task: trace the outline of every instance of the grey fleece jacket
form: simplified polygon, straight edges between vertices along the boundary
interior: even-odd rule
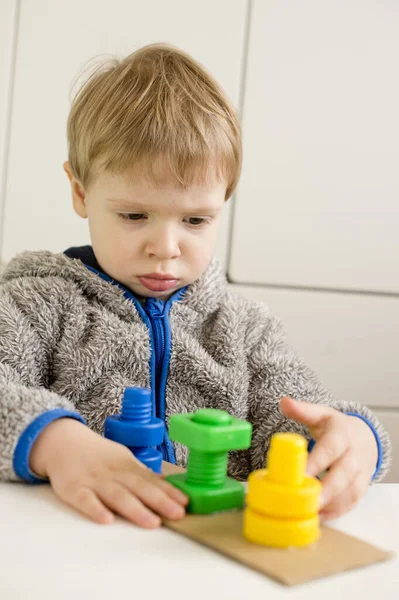
[[[376,480],[381,480],[389,467],[391,451],[389,438],[374,414],[364,405],[353,402],[338,402],[320,384],[316,376],[286,344],[281,324],[264,304],[244,299],[231,291],[218,264],[214,260],[200,279],[189,286],[165,311],[164,318],[169,319],[171,334],[170,356],[164,356],[163,372],[168,374],[160,381],[156,380],[151,356],[153,335],[131,294],[116,283],[102,278],[78,260],[59,254],[43,251],[23,253],[12,260],[2,276],[0,290],[0,480],[19,480],[22,476],[15,471],[15,454],[20,438],[43,413],[60,409],[80,414],[91,429],[102,434],[106,416],[119,413],[124,388],[128,386],[152,387],[153,394],[164,396],[166,424],[172,414],[210,407],[222,409],[237,417],[250,421],[253,426],[252,446],[249,450],[232,452],[229,458],[229,474],[243,480],[252,470],[264,467],[265,457],[272,434],[283,431],[296,431],[310,439],[309,430],[284,416],[279,409],[279,400],[284,394],[303,401],[329,405],[341,411],[357,413],[370,421],[380,441],[382,464]],[[176,463],[185,466],[188,449],[174,443]]]

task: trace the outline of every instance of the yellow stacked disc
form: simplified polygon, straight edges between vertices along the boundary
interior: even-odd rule
[[[306,439],[297,434],[289,433],[282,433],[273,435],[268,455],[267,469],[255,471],[248,477],[248,492],[246,500],[247,507],[244,513],[244,537],[250,541],[260,544],[276,547],[305,546],[317,540],[320,535],[320,531],[318,511],[321,488],[321,482],[315,478],[306,475],[307,445]]]

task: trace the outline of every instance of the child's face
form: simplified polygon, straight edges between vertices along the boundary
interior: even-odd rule
[[[65,168],[71,181],[75,211],[83,218],[88,218],[92,244],[97,260],[106,273],[140,296],[166,299],[178,289],[191,283],[200,277],[210,262],[214,249],[218,227],[225,198],[226,183],[215,178],[202,185],[193,185],[185,190],[178,188],[166,179],[157,187],[151,185],[145,180],[136,180],[103,172],[97,176],[86,192],[72,176],[66,162]]]

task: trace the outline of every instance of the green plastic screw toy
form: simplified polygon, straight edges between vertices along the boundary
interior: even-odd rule
[[[181,443],[189,448],[189,455],[186,473],[171,475],[165,478],[171,483],[185,493],[189,498],[188,512],[199,514],[205,514],[234,509],[243,508],[245,492],[243,484],[227,476],[227,467],[228,451],[250,448],[252,428],[251,424],[241,419],[234,418],[224,411],[215,409],[202,409],[192,413],[173,415],[170,420],[169,433],[170,438]]]

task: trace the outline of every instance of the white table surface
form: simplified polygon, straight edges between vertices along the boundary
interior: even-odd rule
[[[298,600],[324,600],[348,598],[375,598],[383,600],[399,599],[399,484],[381,484],[371,487],[356,509],[333,523],[334,527],[388,550],[392,550],[398,554],[390,561],[289,588],[275,582],[165,528],[151,531],[142,530],[120,519],[107,526],[92,524],[61,503],[47,485],[33,486],[22,484],[1,483],[0,488],[0,600],[106,600],[153,600],[225,600],[294,598]]]

